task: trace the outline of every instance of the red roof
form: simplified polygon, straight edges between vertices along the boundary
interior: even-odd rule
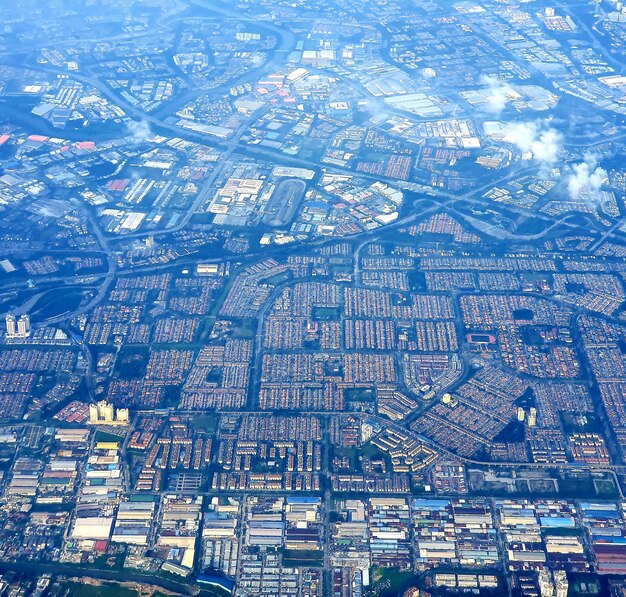
[[[95,542],[93,549],[98,552],[105,552],[109,543],[105,540],[99,540]]]

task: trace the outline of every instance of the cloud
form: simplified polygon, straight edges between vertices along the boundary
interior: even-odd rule
[[[538,138],[534,140],[531,146],[531,151],[535,159],[545,165],[552,166],[556,163],[561,147],[561,134],[553,128],[548,129],[540,132]]]
[[[149,124],[143,120],[138,121],[131,121],[127,124],[127,128],[130,136],[135,144],[142,144],[146,142],[152,134]]]
[[[516,146],[523,154],[532,154],[533,159],[537,162],[544,168],[552,168],[555,164],[562,147],[562,136],[557,130],[553,128],[546,122],[525,122],[511,123],[505,126],[505,132],[504,141]]]
[[[584,161],[572,166],[567,182],[568,191],[571,197],[577,199],[583,196],[593,200],[600,200],[599,192],[607,177],[607,171],[597,165],[597,157],[588,153],[584,158]]]
[[[506,83],[504,83],[495,77],[485,75],[481,77],[481,83],[487,86],[488,90],[488,94],[486,96],[486,108],[488,112],[499,115],[505,108],[508,102],[513,98],[518,97],[518,95],[512,87]]]
[[[263,65],[266,61],[263,55],[254,53],[251,57],[250,60],[252,66],[257,67]]]

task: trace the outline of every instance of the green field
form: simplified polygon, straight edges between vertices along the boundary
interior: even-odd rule
[[[413,572],[409,571],[403,571],[392,568],[372,568],[372,590],[373,595],[388,596],[396,595],[406,588],[413,578],[416,578]]]
[[[215,433],[217,426],[218,419],[216,414],[212,414],[208,414],[200,415],[195,416],[191,421],[192,426],[198,431],[204,431],[208,433]]]
[[[322,551],[310,550],[289,550],[285,549],[283,553],[283,563],[285,566],[298,567],[319,567],[323,566],[324,560],[323,561],[324,556]]]
[[[120,436],[110,433],[103,431],[99,430],[96,432],[95,439],[98,442],[117,442],[121,445],[124,440],[124,435]]]

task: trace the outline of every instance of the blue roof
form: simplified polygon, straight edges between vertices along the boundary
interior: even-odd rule
[[[540,524],[545,527],[571,527],[575,526],[573,519],[568,517],[540,517]]]
[[[315,497],[308,497],[287,497],[287,504],[315,504],[319,503],[319,498]]]

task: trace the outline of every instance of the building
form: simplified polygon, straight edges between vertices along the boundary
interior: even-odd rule
[[[17,323],[17,331],[18,337],[22,338],[26,338],[30,336],[31,328],[29,315],[23,314],[19,319]]]
[[[219,264],[203,263],[199,263],[201,264],[197,264],[196,271],[197,275],[215,275],[219,273]]]
[[[101,401],[96,404],[90,404],[89,411],[89,424],[95,424],[118,425],[127,425],[129,422],[129,414],[128,409],[124,408],[117,409],[116,413],[113,405],[105,401]]]
[[[82,517],[76,518],[71,535],[72,539],[108,540],[110,536],[113,523],[113,517],[101,517]]]
[[[139,502],[127,501],[120,504],[112,537],[112,541],[117,542],[136,545],[146,545],[152,527],[155,510],[155,504],[153,501]]]
[[[556,597],[567,597],[568,593],[568,588],[569,586],[566,573],[562,570],[556,570],[553,575],[555,584],[556,593]]]
[[[30,319],[28,315],[26,314],[21,315],[17,321],[14,315],[8,314],[5,319],[6,325],[6,338],[28,338],[31,332]]]
[[[5,319],[6,325],[6,337],[11,338],[16,337],[16,321],[15,317],[11,314],[7,314]]]
[[[554,593],[554,586],[552,582],[552,578],[549,571],[545,569],[541,569],[539,573],[538,581],[540,592],[541,597],[553,597]]]

